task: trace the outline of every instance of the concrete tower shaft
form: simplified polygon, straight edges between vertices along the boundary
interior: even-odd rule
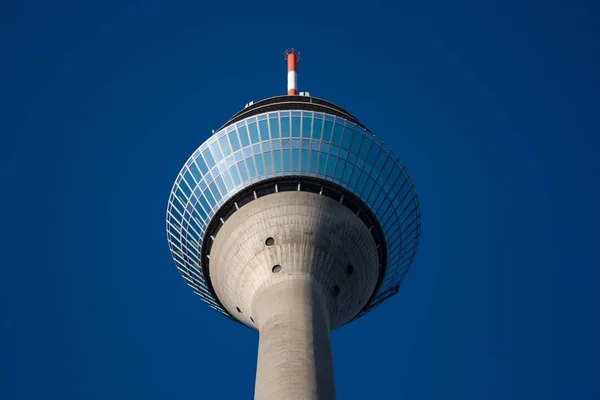
[[[376,244],[370,231],[363,221],[342,204],[319,194],[304,192],[281,192],[262,197],[241,207],[226,221],[216,236],[212,247],[210,275],[216,295],[230,314],[246,325],[259,328],[260,337],[255,399],[301,398],[306,399],[331,399],[335,397],[329,339],[329,331],[348,322],[360,312],[370,299],[376,287],[380,270]]]

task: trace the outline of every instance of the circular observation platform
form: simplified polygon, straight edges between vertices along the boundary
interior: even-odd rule
[[[210,259],[212,245],[220,228],[236,213],[259,198],[275,193],[290,191],[309,192],[332,199],[357,215],[371,235],[376,246],[378,270],[377,281],[373,291],[351,318],[345,318],[345,322],[361,317],[398,292],[401,283],[415,257],[420,235],[420,213],[416,192],[406,169],[395,154],[351,114],[330,102],[306,96],[280,96],[258,102],[240,111],[197,149],[187,161],[176,179],[167,205],[167,236],[172,256],[185,281],[210,307],[250,327],[255,327],[252,319],[243,319],[229,308],[224,307],[216,294],[211,280]]]

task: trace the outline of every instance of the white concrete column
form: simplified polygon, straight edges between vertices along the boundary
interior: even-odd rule
[[[257,295],[252,307],[260,333],[255,392],[255,400],[335,400],[334,378],[329,337],[330,326],[329,295],[323,292],[321,285],[311,281],[310,277],[282,281],[270,286]]]

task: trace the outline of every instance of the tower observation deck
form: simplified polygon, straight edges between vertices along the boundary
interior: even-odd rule
[[[167,206],[167,238],[173,258],[184,279],[196,294],[213,309],[260,333],[254,399],[335,399],[335,393],[329,336],[330,331],[359,318],[396,294],[416,254],[420,231],[420,213],[416,192],[406,169],[395,154],[354,116],[339,106],[296,90],[296,67],[299,53],[288,49],[288,95],[273,97],[247,105],[205,141],[190,157],[176,178]]]

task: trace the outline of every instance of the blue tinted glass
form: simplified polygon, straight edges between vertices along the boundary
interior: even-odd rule
[[[230,168],[230,172],[232,176],[232,177],[236,187],[237,186],[241,184],[239,173],[235,165]]]
[[[191,190],[187,184],[186,185],[185,181],[181,181],[179,185],[180,190],[184,193],[184,195],[182,199],[185,199],[186,204],[190,196],[192,191]]]
[[[325,173],[325,169],[327,161],[328,156],[326,153],[320,152],[319,151],[319,155],[318,168],[317,166],[318,173],[324,175]]]
[[[321,137],[323,126],[323,122],[322,120],[315,117],[313,123],[312,133],[312,137],[315,139],[321,139]]]
[[[215,204],[216,204],[213,196],[208,187],[203,194],[203,198],[205,198],[210,208],[213,208]]]
[[[183,180],[186,182],[191,189],[195,188],[196,185],[192,177],[192,176],[191,172],[187,171],[184,170]]]
[[[271,150],[271,142],[269,139],[268,141],[264,141],[261,143],[263,152],[267,152]]]
[[[335,172],[334,174],[335,178],[341,181],[342,179],[343,170],[344,170],[346,163],[342,159],[338,159],[335,168]]]
[[[334,124],[332,139],[332,144],[337,145],[339,146],[341,142],[343,130],[344,130],[343,124],[342,126],[340,122],[338,119],[338,123]]]
[[[279,130],[279,119],[276,117],[271,118],[270,116],[269,121],[269,125],[271,133],[271,137],[274,138],[278,138],[280,137]]]
[[[364,172],[366,171],[362,171],[358,179],[358,183],[356,187],[357,192],[358,194],[362,193],[362,191],[368,179],[369,181],[370,179],[366,173]]]
[[[361,159],[366,160],[371,147],[373,144],[372,140],[369,139],[371,138],[365,137],[364,136],[364,140],[363,144],[360,149],[359,156]]]
[[[310,138],[311,136],[312,122],[312,116],[310,115],[304,115],[302,119],[302,137],[306,138]]]
[[[209,170],[210,169],[215,165],[215,164],[214,160],[208,148],[202,152],[202,154]]]
[[[370,198],[371,195],[375,184],[373,179],[369,177],[366,179],[366,183],[363,189],[362,190],[362,194],[364,198]]]
[[[201,174],[206,174],[208,171],[208,169],[206,165],[202,156],[198,156],[195,161],[198,166],[199,170],[203,173]]]
[[[290,118],[286,116],[281,116],[281,136],[284,137],[289,137],[290,135]]]
[[[370,166],[374,166],[377,161],[378,157],[381,157],[382,155],[380,151],[378,146],[374,145],[373,145],[367,157],[367,162]]]
[[[249,158],[247,158],[246,161],[248,169],[249,174],[251,178],[255,178],[256,176],[256,171],[254,163],[254,159],[251,157]]]
[[[310,171],[314,173],[317,173],[317,166],[318,162],[319,152],[310,150]]]
[[[228,192],[230,192],[234,187],[233,181],[230,174],[228,170],[227,170],[223,172],[222,177]]]
[[[251,143],[257,143],[261,140],[259,140],[258,130],[256,124],[256,122],[250,122],[252,123],[248,123],[248,127],[250,139]]]
[[[228,192],[227,188],[226,188],[222,178],[222,176],[217,176],[215,179],[215,181],[221,194],[224,195]]]
[[[214,181],[209,186],[209,188],[214,197],[215,205],[216,205],[221,198],[221,195],[218,190]]]
[[[243,182],[247,182],[249,178],[248,179],[248,175],[246,167],[244,161],[242,161],[237,164],[240,174],[241,178]]]
[[[394,163],[392,159],[393,158],[388,157],[387,159],[386,157],[386,162],[382,169],[381,176],[383,179],[387,180],[388,177],[391,171],[395,164]]]
[[[355,167],[350,162],[346,162],[346,166],[343,173],[342,180],[343,182],[347,183],[350,181],[350,177],[353,169]]]
[[[287,172],[288,171],[290,171],[291,165],[290,167],[291,162],[290,158],[291,158],[289,149],[286,149],[282,150],[283,170]]]
[[[256,154],[255,157],[255,162],[258,175],[264,175],[264,167],[262,154]]]
[[[352,135],[353,137],[352,143],[350,147],[350,151],[355,154],[359,153],[360,146],[362,142],[363,138],[362,134],[358,133],[355,133]]]
[[[304,171],[309,171],[309,152],[307,149],[303,149],[302,151],[301,158],[301,170]]]
[[[282,172],[282,166],[281,155],[281,151],[279,150],[274,150],[273,152],[273,156],[275,172]]]
[[[331,136],[333,128],[333,123],[330,121],[326,121],[324,122],[323,135],[323,141],[328,142],[331,140]]]
[[[239,149],[240,149],[240,145],[236,130],[233,130],[228,134],[231,145],[234,152]]]
[[[238,131],[242,147],[245,147],[249,145],[249,140],[246,127],[244,126],[240,126],[239,128],[238,126]]]
[[[291,152],[292,158],[292,162],[291,166],[292,170],[297,171],[301,170],[300,169],[300,150],[298,149],[293,149]]]
[[[300,137],[301,135],[301,127],[300,118],[298,117],[293,117],[292,120],[292,137]]]
[[[282,139],[282,148],[289,148],[290,146],[290,139]]]
[[[224,136],[219,139],[224,156],[226,157],[231,154],[231,148],[228,141],[227,136]]]
[[[341,147],[349,150],[350,149],[353,136],[353,131],[351,131],[347,126],[343,134],[342,144]]]
[[[201,175],[195,163],[191,163],[189,166],[189,168],[196,181],[197,182],[201,180]]]
[[[211,150],[213,155],[217,161],[217,162],[221,160],[223,157],[223,155],[220,148],[218,144],[218,142],[215,142],[209,146]]]
[[[273,156],[272,152],[265,152],[264,154],[263,152],[263,157],[265,165],[265,173],[267,174],[271,174],[274,172],[273,161]]]
[[[348,185],[352,188],[356,189],[357,183],[361,172],[359,169],[355,168],[354,169],[350,179],[350,184]]]
[[[260,120],[259,123],[260,137],[262,141],[270,140],[269,139],[268,122],[265,120]]]
[[[383,168],[384,164],[387,159],[387,155],[383,152],[379,152],[381,153],[377,156],[377,160],[375,163],[374,167],[377,171],[379,175],[380,172]]]
[[[332,177],[334,176],[334,172],[336,163],[337,157],[329,156],[328,159],[326,169],[326,175]]]

